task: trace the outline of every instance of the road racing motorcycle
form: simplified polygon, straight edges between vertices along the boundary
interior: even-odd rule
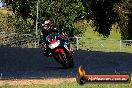
[[[62,36],[58,33],[53,33],[49,35],[46,37],[46,44],[43,45],[47,48],[44,48],[44,55],[47,56],[51,56],[52,57],[65,68],[72,68],[74,64],[73,61],[73,56],[72,58],[73,54],[73,51],[71,50],[70,49],[69,43],[64,39],[66,38],[62,38]]]

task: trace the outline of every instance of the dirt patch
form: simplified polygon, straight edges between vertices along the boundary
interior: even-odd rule
[[[0,86],[8,84],[9,85],[26,85],[39,84],[54,84],[67,83],[71,83],[76,81],[75,78],[58,78],[54,79],[29,79],[15,80],[0,80]]]

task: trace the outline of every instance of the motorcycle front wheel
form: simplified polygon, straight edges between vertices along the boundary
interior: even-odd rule
[[[67,57],[66,53],[62,54],[61,52],[57,52],[58,58],[56,59],[60,60],[58,62],[65,68],[73,68],[74,64],[73,62],[73,58],[67,58]]]

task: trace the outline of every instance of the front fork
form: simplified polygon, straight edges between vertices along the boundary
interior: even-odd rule
[[[70,46],[70,44],[65,43],[64,46],[68,52],[68,57],[72,57],[73,55],[73,50]]]

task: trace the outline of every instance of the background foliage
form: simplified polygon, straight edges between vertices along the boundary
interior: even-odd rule
[[[96,25],[95,31],[97,31],[97,32],[105,37],[108,37],[110,34],[111,28],[113,24],[117,23],[116,26],[117,24],[120,28],[121,38],[124,39],[132,39],[132,16],[131,16],[132,11],[131,7],[132,9],[132,3],[131,5],[132,1],[130,0],[90,0],[89,2],[86,0],[82,0],[84,4],[83,6],[87,9],[88,13],[89,11],[89,7],[92,12],[92,16],[91,16],[93,19],[95,27]]]
[[[79,35],[83,33],[84,33],[86,27],[85,28],[77,26],[79,22],[80,24],[81,20],[83,24],[86,19],[88,23],[91,19],[93,21],[92,26],[95,27],[95,31],[104,36],[105,37],[109,37],[111,30],[113,24],[115,24],[120,28],[121,38],[124,39],[132,39],[132,14],[132,8],[131,10],[132,5],[132,1],[130,0],[38,0],[39,8],[39,18],[38,20],[40,24],[43,19],[51,18],[50,19],[52,20],[54,27],[56,27],[60,30],[65,31],[67,32],[69,36]],[[15,17],[10,17],[10,19],[15,20],[13,23],[15,26],[17,32],[21,32],[32,33],[34,32],[37,12],[36,11],[37,0],[1,0],[6,3],[6,6],[10,6],[10,7],[15,15]],[[88,25],[84,25],[82,26],[87,26]]]

